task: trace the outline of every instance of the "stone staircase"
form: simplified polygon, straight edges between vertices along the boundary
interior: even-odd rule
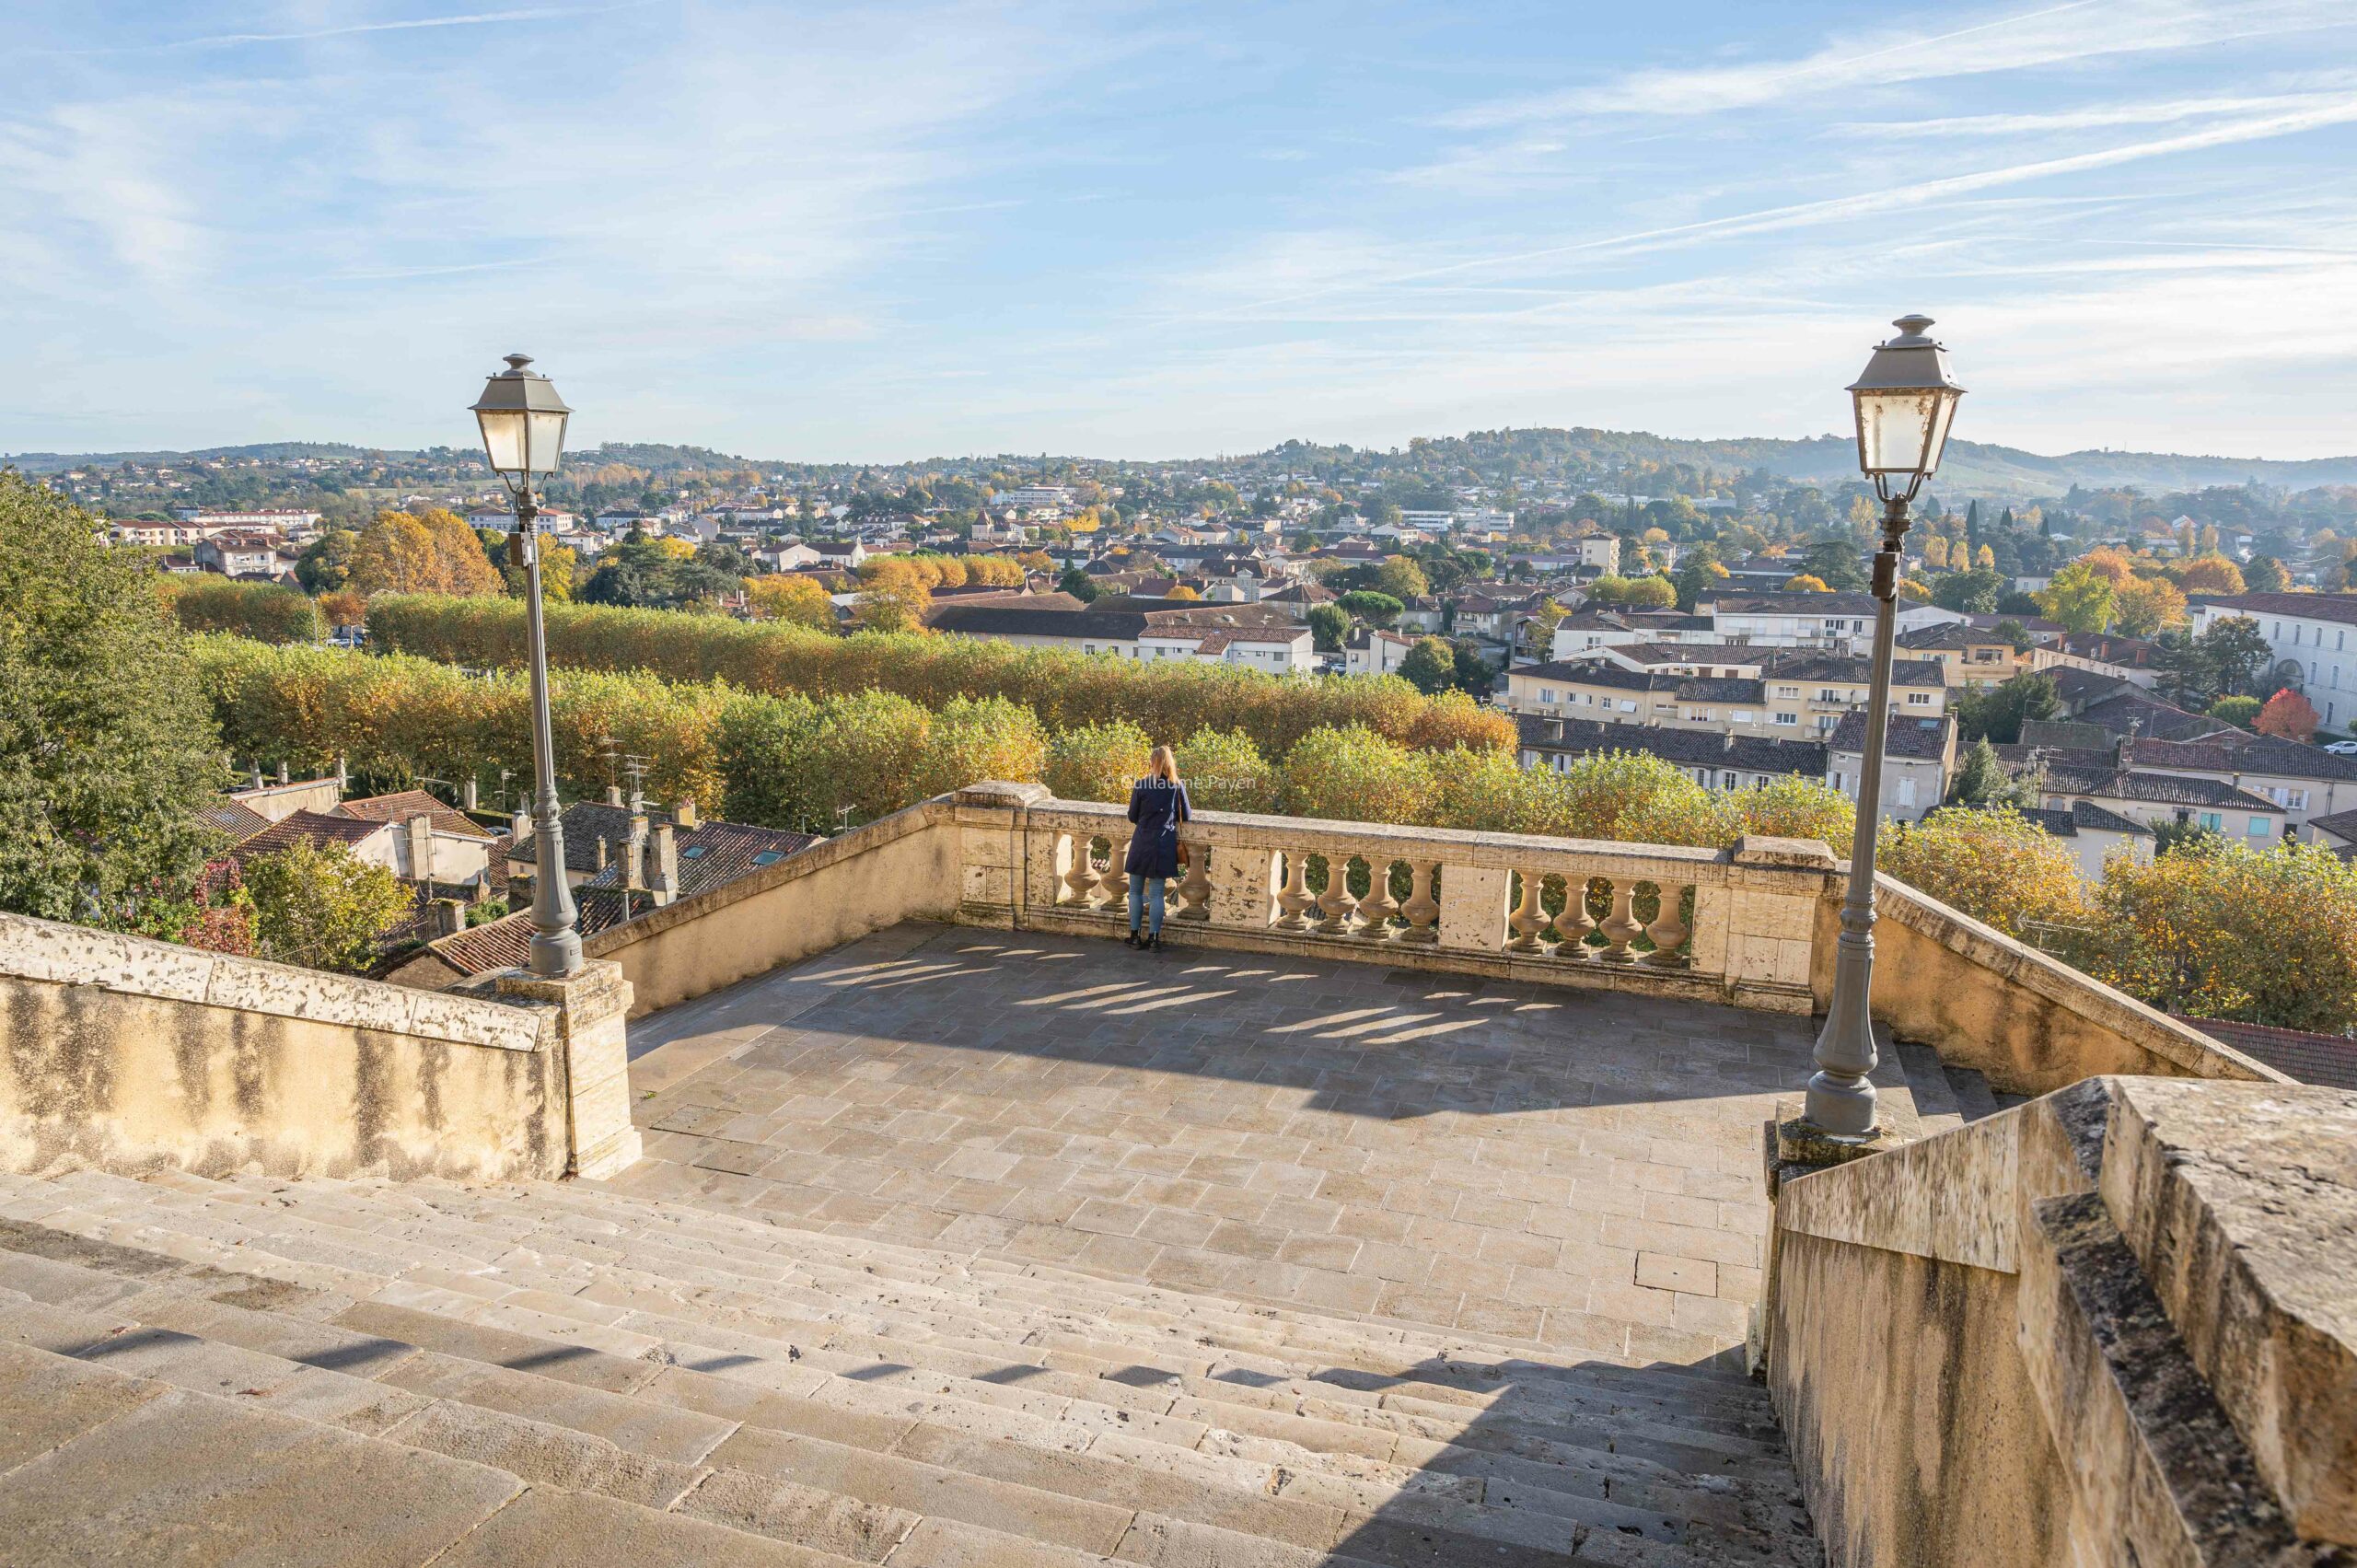
[[[1115,1561],[1160,1568],[1821,1564],[1763,1389],[1724,1368],[1555,1361],[1472,1337],[1256,1306],[1028,1264],[849,1238],[575,1185],[196,1179],[75,1171],[0,1182],[0,1559],[47,1563],[217,1562],[525,1568],[538,1563],[1058,1568]]]
[[[1944,1063],[1931,1046],[1899,1040],[1891,1049],[1910,1096],[1922,1136],[1933,1136],[2023,1103],[2026,1097],[1994,1092],[1980,1071]]]

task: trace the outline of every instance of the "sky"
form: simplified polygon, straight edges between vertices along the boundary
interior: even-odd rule
[[[672,440],[781,460],[884,460],[1001,451],[1162,459],[1260,449],[1289,437],[1383,447],[1469,430],[1581,424],[1689,436],[1808,436],[1847,428],[1845,386],[1897,315],[1931,314],[1968,392],[1956,434],[2048,452],[2102,447],[2293,459],[2357,452],[2357,3],[2344,0],[2023,0],[1999,5],[1738,0],[972,4],[563,0],[0,0],[13,68],[0,104],[0,451],[182,447],[298,438],[401,447],[472,443],[468,405],[505,351],[533,353],[576,411],[572,441]]]

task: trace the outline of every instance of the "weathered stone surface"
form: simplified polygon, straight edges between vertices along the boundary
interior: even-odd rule
[[[668,1514],[600,1496],[534,1489],[500,1510],[435,1562],[433,1568],[595,1568],[606,1564],[691,1568],[842,1568],[853,1560],[674,1514]]]
[[[111,1373],[64,1356],[14,1343],[0,1343],[0,1473],[12,1469],[165,1393],[165,1385]]]

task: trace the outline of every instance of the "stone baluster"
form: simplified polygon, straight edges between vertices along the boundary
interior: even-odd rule
[[[1286,879],[1276,900],[1282,912],[1275,923],[1275,929],[1293,932],[1306,931],[1310,926],[1305,913],[1315,902],[1306,887],[1306,855],[1298,851],[1289,850],[1283,853],[1286,866]]]
[[[1329,854],[1327,860],[1327,887],[1316,902],[1325,917],[1316,927],[1322,935],[1346,935],[1352,933],[1357,902],[1349,890],[1349,857]]]
[[[1509,951],[1527,954],[1543,954],[1546,950],[1539,935],[1549,923],[1541,906],[1543,878],[1528,869],[1518,873],[1521,885],[1521,897],[1507,923],[1515,934],[1506,945]]]
[[[1610,945],[1600,957],[1607,962],[1628,963],[1635,958],[1630,944],[1645,930],[1633,917],[1631,907],[1634,890],[1633,882],[1623,880],[1614,883],[1610,911],[1598,926]]]
[[[1099,885],[1105,896],[1104,908],[1125,909],[1130,882],[1124,863],[1124,843],[1109,838],[1107,842],[1107,865],[1099,878]],[[1094,843],[1092,840],[1091,848],[1093,861]]]
[[[1086,835],[1073,834],[1065,838],[1064,846],[1068,865],[1062,878],[1067,889],[1067,896],[1060,901],[1064,904],[1089,907],[1098,880],[1093,863],[1093,842]]]
[[[1369,889],[1366,897],[1359,900],[1357,912],[1363,922],[1357,933],[1363,937],[1378,940],[1388,939],[1392,935],[1389,920],[1399,910],[1390,892],[1392,862],[1387,859],[1376,860],[1371,857],[1368,862]]]
[[[1411,863],[1411,883],[1410,897],[1401,906],[1400,913],[1408,921],[1408,929],[1401,934],[1399,940],[1410,943],[1431,944],[1438,941],[1437,922],[1441,908],[1434,895],[1434,882],[1440,863],[1436,861],[1414,861]]]
[[[1656,884],[1658,909],[1655,918],[1645,928],[1646,935],[1655,946],[1649,960],[1655,965],[1673,966],[1684,962],[1680,951],[1692,933],[1681,917],[1680,911],[1684,888]]]
[[[1180,905],[1174,918],[1193,921],[1208,921],[1210,917],[1211,885],[1208,870],[1210,845],[1194,842],[1187,845],[1189,859],[1176,889]]]
[[[1559,941],[1554,952],[1557,958],[1573,961],[1586,961],[1592,955],[1585,938],[1597,927],[1588,909],[1589,878],[1576,873],[1566,873],[1565,877],[1565,903],[1552,923]]]

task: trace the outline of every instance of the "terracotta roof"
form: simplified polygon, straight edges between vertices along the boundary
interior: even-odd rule
[[[464,931],[434,939],[426,944],[429,950],[466,976],[470,976],[528,965],[533,919],[528,909]],[[573,889],[579,932],[585,938],[621,923],[622,900],[617,892],[584,887]]]
[[[1723,734],[1709,731],[1525,714],[1516,718],[1520,745],[1527,749],[1584,755],[1619,751],[1648,753],[1682,767],[1714,767],[1751,772],[1801,775],[1821,780],[1826,772],[1827,749],[1822,743]]]
[[[2184,1020],[2223,1043],[2306,1084],[2357,1090],[2357,1040],[2254,1024],[2188,1016]]]
[[[2189,602],[2197,606],[2217,608],[2249,615],[2272,614],[2326,621],[2357,626],[2357,594],[2247,593],[2239,595],[2190,595]]]
[[[301,840],[319,843],[333,842],[354,847],[389,829],[387,823],[361,820],[302,809],[236,844],[231,854],[241,863],[284,850]]]
[[[272,825],[270,820],[239,802],[228,800],[200,813],[201,819],[208,825],[229,835],[234,842],[241,842],[266,830]]]
[[[488,840],[496,835],[425,791],[413,789],[341,802],[332,814],[370,821],[401,823],[422,815],[431,818],[435,830],[465,837]]]

